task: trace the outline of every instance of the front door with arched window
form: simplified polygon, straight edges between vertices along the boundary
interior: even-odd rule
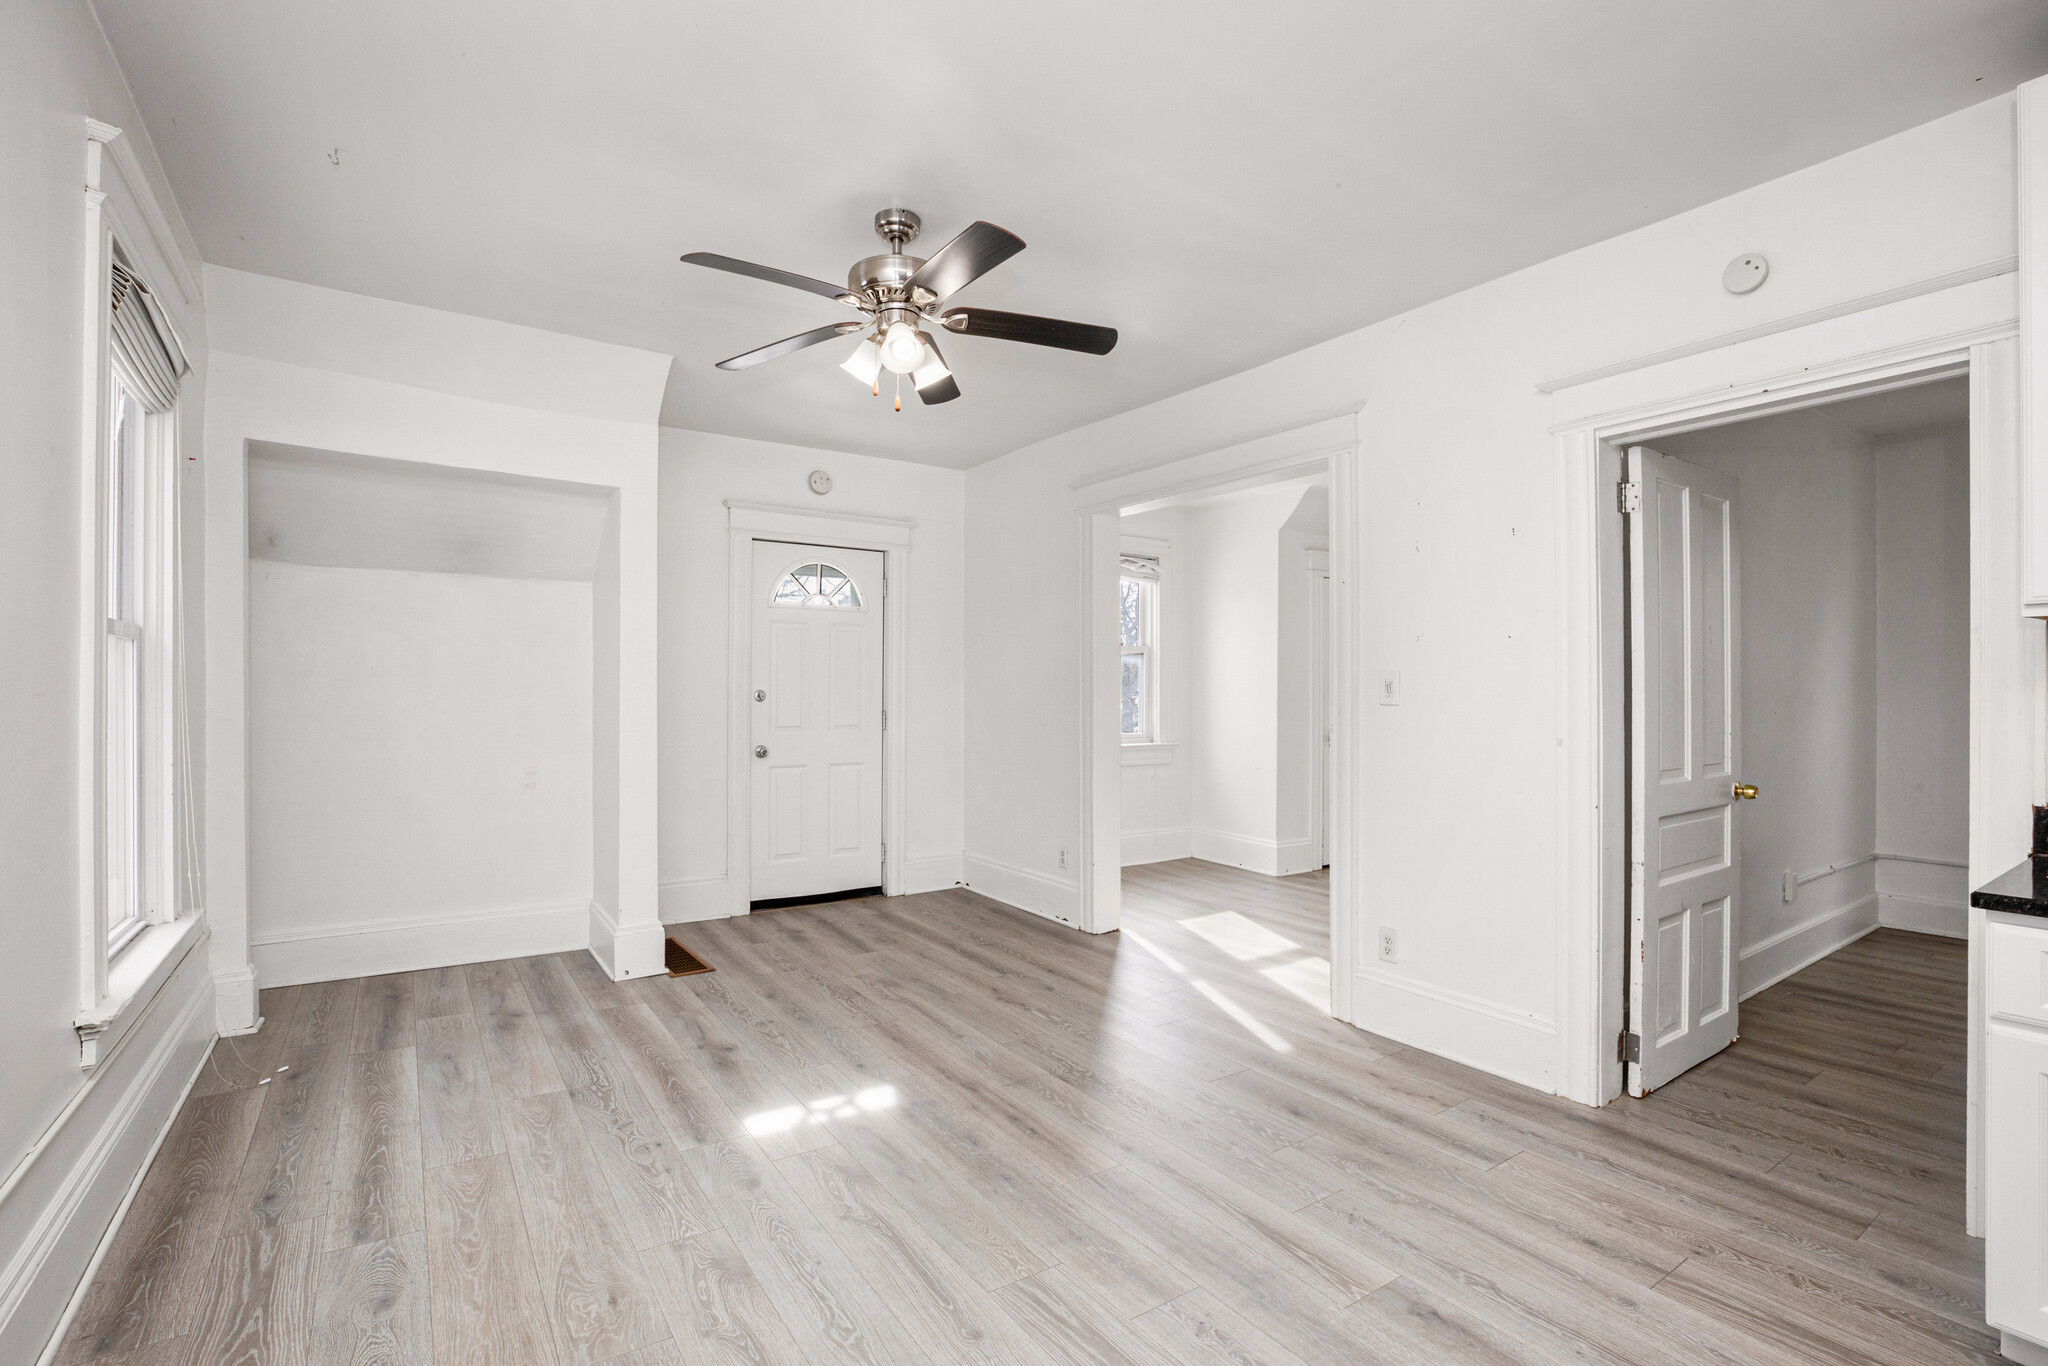
[[[877,887],[882,884],[882,627],[884,555],[878,552],[757,540],[754,544],[751,715],[752,899],[755,903]]]

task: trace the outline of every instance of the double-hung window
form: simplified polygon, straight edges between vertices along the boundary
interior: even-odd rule
[[[181,364],[166,323],[148,306],[147,287],[118,258],[112,263],[105,424],[100,471],[100,568],[104,628],[100,691],[101,839],[105,950],[110,961],[152,921],[170,918],[174,892],[169,853],[172,655],[169,649],[174,545],[171,446]]]
[[[1155,558],[1132,555],[1122,556],[1119,586],[1119,626],[1122,651],[1120,685],[1120,730],[1124,743],[1155,743],[1160,740],[1158,672],[1160,562]]]

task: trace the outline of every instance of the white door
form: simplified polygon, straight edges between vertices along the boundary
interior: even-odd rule
[[[1636,446],[1628,451],[1629,512],[1632,811],[1629,1029],[1635,1057],[1629,1069],[1629,1091],[1640,1097],[1729,1045],[1736,1038],[1739,854],[1734,826],[1739,755],[1737,672],[1739,585],[1735,479]]]
[[[752,657],[752,901],[776,900],[882,885],[882,635],[885,586],[883,553],[758,540],[754,546]]]

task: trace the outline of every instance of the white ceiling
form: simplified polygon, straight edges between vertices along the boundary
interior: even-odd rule
[[[2048,68],[2048,7],[2035,0],[1544,0],[1321,0],[1292,4],[1041,1],[1029,5],[622,0],[598,6],[521,0],[355,0],[339,5],[250,0],[95,0],[208,262],[674,354],[665,424],[960,466],[1249,367],[1454,291],[1756,184],[2002,92]],[[979,216],[1018,232],[1031,248],[961,294],[959,302],[1115,325],[1123,340],[1106,359],[968,337],[947,344],[965,398],[897,414],[833,368],[850,344],[834,342],[739,374],[712,369],[717,359],[848,315],[825,299],[677,263],[680,252],[707,249],[830,280],[881,246],[868,225],[875,210],[900,201],[925,216],[927,251]]]
[[[509,578],[589,581],[594,577],[612,491],[601,487],[252,441],[248,466],[248,542],[250,559],[323,566],[473,574]]]

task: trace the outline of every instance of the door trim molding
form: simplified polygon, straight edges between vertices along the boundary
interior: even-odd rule
[[[1953,376],[1968,375],[1971,387],[1973,624],[1971,822],[1973,879],[1988,878],[2025,854],[2024,843],[2001,863],[2034,795],[2013,774],[2043,768],[2042,662],[2013,641],[2017,612],[1994,612],[2018,601],[2018,386],[2010,357],[2017,335],[2018,298],[2013,275],[2001,274],[1558,390],[1552,397],[1559,535],[1556,570],[1565,647],[1559,661],[1558,900],[1563,912],[1556,971],[1559,1014],[1557,1072],[1560,1095],[1602,1105],[1623,1088],[1614,1042],[1621,1027],[1618,955],[1626,953],[1624,832],[1628,816],[1613,769],[1620,757],[1619,678],[1611,615],[1617,612],[1619,517],[1608,465],[1627,444]],[[1973,989],[1971,1086],[1971,1228],[1980,1227],[1979,1002]],[[2030,717],[2019,761],[1989,764],[1983,738],[2019,715]],[[1996,488],[1987,470],[2013,474],[2011,488]]]
[[[905,892],[905,856],[907,735],[913,722],[907,696],[907,596],[914,521],[849,514],[843,515],[728,500],[728,736],[726,873],[724,879],[724,916],[750,914],[752,883],[751,731],[747,701],[752,669],[753,600],[751,591],[753,544],[757,539],[882,552],[886,582],[882,612],[882,706],[888,720],[883,735],[882,837],[886,850],[881,879],[886,897]]]

